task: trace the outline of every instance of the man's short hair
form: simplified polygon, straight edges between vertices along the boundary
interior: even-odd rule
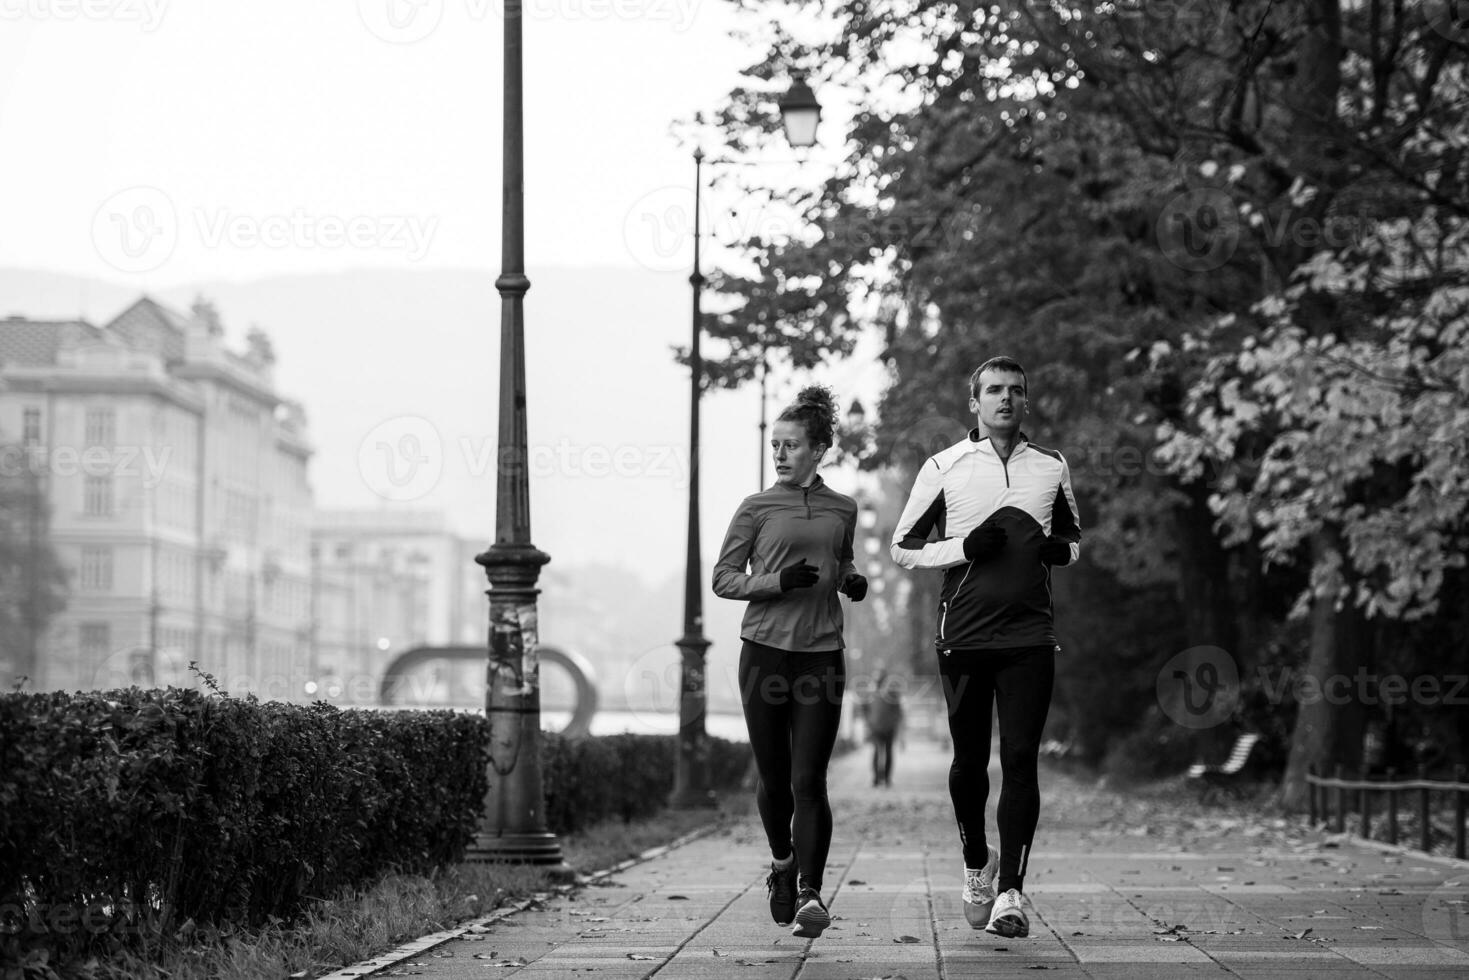
[[[1028,379],[1025,371],[1019,363],[1011,357],[1001,355],[990,358],[978,367],[970,377],[970,389],[971,397],[977,399],[979,395],[979,381],[982,374],[988,370],[998,370],[1019,373],[1025,383],[1028,393]]]

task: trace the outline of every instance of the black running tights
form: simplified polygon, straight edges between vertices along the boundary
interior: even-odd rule
[[[954,751],[949,786],[967,868],[982,868],[989,858],[983,820],[989,791],[988,767],[991,748],[992,710],[998,709],[1002,782],[996,817],[1001,853],[997,890],[1023,889],[1026,866],[1039,814],[1040,802],[1037,765],[1039,745],[1048,712],[1054,677],[1054,646],[1007,649],[951,651],[938,656]]]
[[[759,777],[757,804],[773,857],[784,859],[794,847],[802,885],[820,890],[834,823],[827,795],[827,769],[838,733],[845,680],[843,651],[789,652],[745,640],[740,657],[739,680],[747,727]]]

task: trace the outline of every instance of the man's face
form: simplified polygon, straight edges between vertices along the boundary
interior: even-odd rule
[[[1028,409],[1025,379],[1019,372],[1001,369],[989,369],[980,375],[978,397],[970,398],[970,410],[975,412],[981,427],[991,433],[1008,434],[1018,430]]]

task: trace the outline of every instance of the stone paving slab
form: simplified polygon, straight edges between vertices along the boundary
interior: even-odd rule
[[[1226,834],[1159,841],[1148,827],[1110,826],[1044,783],[1042,819],[1026,888],[1032,907],[1032,935],[1025,939],[1005,939],[969,928],[961,912],[959,849],[946,789],[948,756],[936,745],[909,738],[890,789],[871,788],[863,751],[835,761],[831,778],[836,831],[824,888],[835,922],[819,940],[800,940],[769,921],[763,882],[768,858],[757,821],[751,818],[464,936],[422,951],[371,976],[412,975],[448,980],[512,977],[528,980],[588,976],[669,980],[820,980],[1006,978],[1173,980],[1180,978],[1464,978],[1469,971],[1469,867],[1313,837],[1309,845],[1285,847],[1247,825],[1230,825]]]

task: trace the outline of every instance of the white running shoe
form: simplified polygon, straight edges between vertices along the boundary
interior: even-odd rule
[[[1029,930],[1028,918],[1023,908],[1023,895],[1013,888],[1000,893],[995,900],[990,918],[986,928],[987,932],[1009,938],[1023,938],[1028,936]]]
[[[963,906],[966,919],[970,926],[976,929],[984,929],[989,922],[993,905],[996,900],[995,885],[998,873],[999,857],[998,850],[992,845],[988,845],[988,861],[983,869],[975,869],[965,868],[965,882],[963,892]]]

